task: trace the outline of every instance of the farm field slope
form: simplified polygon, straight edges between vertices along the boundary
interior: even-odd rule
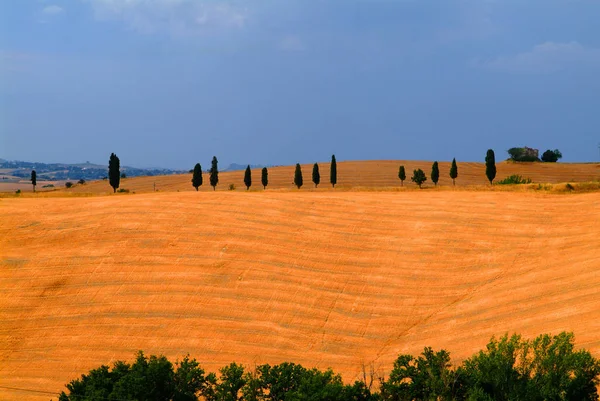
[[[597,194],[557,195],[464,190],[456,192],[415,191],[403,193],[350,192],[168,193],[80,198],[0,199],[0,386],[59,392],[65,383],[92,368],[121,359],[131,360],[138,349],[175,359],[189,353],[210,371],[233,361],[249,365],[293,361],[311,367],[332,368],[349,380],[358,376],[362,364],[373,365],[379,373],[387,373],[399,352],[419,353],[424,346],[448,349],[457,361],[484,347],[491,336],[514,331],[530,337],[544,332],[575,331],[576,343],[600,357],[600,224],[600,199]],[[0,388],[0,399],[46,399],[50,396]]]
[[[398,170],[401,163],[406,169],[407,179],[403,185],[410,187],[416,187],[410,180],[413,170],[419,168],[423,169],[428,178],[425,187],[433,187],[430,177],[432,161],[371,160],[371,161],[360,161],[338,162],[338,189],[399,187]],[[497,167],[497,181],[513,174],[518,174],[531,179],[536,183],[549,183],[578,182],[600,180],[600,163],[518,163],[498,162]],[[120,187],[137,193],[158,191],[195,191],[191,184],[191,174],[162,176],[126,178],[122,180]],[[456,182],[456,186],[483,185],[488,184],[485,174],[485,165],[481,163],[458,161],[459,176]],[[293,189],[294,166],[269,167],[269,189]],[[218,190],[227,190],[230,184],[234,184],[238,190],[246,190],[243,183],[244,171],[220,172]],[[113,191],[107,181],[97,181],[82,185],[78,185],[67,192],[105,194]],[[440,162],[440,186],[452,186],[452,181],[449,176],[450,162]],[[321,176],[320,190],[331,188],[329,181],[329,163],[319,163]],[[311,181],[312,173],[312,165],[302,165],[304,183],[303,190],[315,187]],[[261,174],[260,169],[252,170],[253,184],[252,189],[263,189],[260,184]],[[212,191],[208,179],[208,174],[204,172],[204,184],[200,187],[200,191]]]

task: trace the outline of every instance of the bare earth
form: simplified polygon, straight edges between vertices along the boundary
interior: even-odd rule
[[[290,191],[197,193],[179,192],[93,197],[0,199],[0,386],[59,392],[65,383],[90,369],[120,359],[131,360],[138,349],[175,359],[189,353],[211,371],[232,361],[248,364],[293,361],[309,367],[332,368],[351,381],[366,363],[381,373],[387,373],[399,352],[419,353],[424,346],[448,349],[457,361],[484,347],[491,336],[515,331],[529,337],[546,332],[575,331],[577,344],[600,357],[600,198],[598,193],[561,195],[462,190],[455,191],[363,192],[359,191],[327,192]],[[50,399],[48,395],[0,389],[0,399]]]

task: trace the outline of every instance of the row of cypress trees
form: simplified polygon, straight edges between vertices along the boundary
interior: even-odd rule
[[[211,163],[211,169],[209,170],[210,180],[210,184],[215,191],[219,181],[218,176],[218,161],[215,155]],[[194,188],[198,191],[199,187],[203,185],[202,166],[198,163],[194,167],[191,181]],[[332,155],[330,170],[330,182],[334,188],[337,183],[337,164],[335,155]],[[293,184],[296,185],[299,190],[303,185],[303,177],[300,164],[296,164]],[[244,183],[247,189],[248,190],[252,185],[252,175],[250,165],[248,165],[245,171],[244,178]],[[312,180],[316,187],[321,183],[319,167],[316,162],[313,167]],[[264,190],[268,185],[268,170],[265,166],[261,172],[261,183]]]
[[[495,155],[493,149],[488,149],[485,159],[485,173],[491,185],[496,176],[496,172]],[[421,188],[422,184],[428,179],[422,169],[415,169],[411,178],[411,181],[416,183]],[[432,164],[431,179],[436,187],[439,180],[440,174],[438,162],[436,161]],[[456,159],[453,158],[449,174],[452,179],[454,185],[455,185],[455,181],[458,176],[458,169]],[[402,186],[407,177],[405,168],[402,164],[399,168],[398,176],[401,181],[401,186]]]
[[[120,159],[112,152],[109,161],[108,176],[110,184],[114,192],[119,188],[121,175],[120,174]],[[485,160],[486,170],[486,175],[491,185],[496,176],[495,154],[493,150],[489,149],[486,154]],[[215,155],[211,163],[211,167],[209,171],[209,182],[215,191],[219,181],[218,161]],[[201,164],[197,163],[193,170],[192,185],[198,191],[199,187],[203,185],[203,177]],[[332,155],[330,167],[330,182],[334,188],[337,183],[337,164],[335,155]],[[414,169],[411,181],[416,183],[420,188],[427,178],[422,169]],[[300,189],[304,184],[301,166],[297,162],[295,170],[293,183]],[[321,182],[320,173],[318,163],[313,164],[312,181],[317,188]],[[436,160],[432,166],[431,179],[437,187],[440,175],[438,162]],[[244,183],[248,191],[252,184],[252,178],[250,166],[248,165],[245,171],[244,178]],[[455,181],[458,176],[458,166],[454,157],[449,173],[455,186]],[[261,173],[261,184],[265,190],[268,185],[268,169],[264,167]],[[398,175],[402,186],[407,177],[405,167],[400,165]],[[35,192],[35,188],[37,181],[36,172],[32,171],[31,179]]]
[[[415,169],[411,178],[411,181],[414,182],[421,188],[422,184],[428,179],[422,169]],[[435,161],[432,166],[431,179],[436,187],[440,176],[439,165],[437,161]],[[453,185],[455,185],[455,180],[458,176],[458,169],[455,157],[451,166],[449,174],[453,181]],[[403,182],[407,179],[405,167],[402,164],[399,168],[398,177],[401,181],[401,186],[403,186]]]

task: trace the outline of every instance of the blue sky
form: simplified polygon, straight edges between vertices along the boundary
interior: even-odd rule
[[[0,158],[52,162],[107,162],[110,152],[116,152],[125,165],[188,168],[198,161],[206,165],[215,154],[222,163],[287,164],[328,160],[333,152],[341,160],[374,159],[412,159],[482,161],[488,148],[493,148],[501,159],[510,146],[561,149],[565,161],[597,161],[600,138],[600,0],[114,0],[0,0]]]

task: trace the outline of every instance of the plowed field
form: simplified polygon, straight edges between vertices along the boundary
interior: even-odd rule
[[[561,195],[464,190],[460,191],[360,192],[274,192],[160,193],[78,198],[0,199],[0,386],[59,392],[65,383],[94,367],[120,359],[132,359],[136,350],[164,354],[173,359],[189,353],[210,371],[234,360],[246,364],[289,361],[322,368],[331,367],[349,380],[355,378],[364,363],[385,374],[399,352],[419,353],[424,346],[448,349],[458,361],[485,346],[491,336],[515,331],[531,337],[544,332],[574,331],[577,343],[600,357],[600,198],[597,193]],[[0,399],[50,399],[48,395],[0,389]]]

